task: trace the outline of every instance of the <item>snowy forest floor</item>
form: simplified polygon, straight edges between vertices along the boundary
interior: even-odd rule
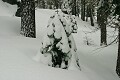
[[[78,51],[77,52],[79,56],[78,56],[80,60],[81,71],[67,70],[59,69],[46,66],[44,64],[34,61],[33,58],[40,50],[41,42],[43,38],[45,32],[49,17],[54,13],[54,10],[42,9],[37,9],[36,12],[36,23],[37,37],[36,39],[28,38],[24,37],[19,34],[20,32],[20,18],[18,18],[14,16],[6,16],[0,15],[0,80],[62,80],[111,80],[119,80],[118,76],[116,75],[115,70],[117,54],[117,44],[115,44],[105,48],[98,49],[100,44],[100,32],[99,30],[94,32],[95,33],[91,33],[85,34],[88,32],[90,32],[97,28],[90,26],[90,22],[84,22],[79,18],[77,18],[78,26],[78,33],[73,34],[77,47]],[[91,45],[86,45],[86,37]],[[111,31],[114,30],[110,28],[107,30]],[[108,33],[108,35],[113,35],[110,33]]]

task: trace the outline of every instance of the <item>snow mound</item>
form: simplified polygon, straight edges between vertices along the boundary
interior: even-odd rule
[[[16,11],[17,11],[17,5],[11,5],[7,3],[2,1],[3,0],[0,0],[0,16],[14,16]]]

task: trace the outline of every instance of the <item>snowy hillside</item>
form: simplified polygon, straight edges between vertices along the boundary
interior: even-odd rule
[[[86,36],[85,32],[87,31],[91,32],[94,28],[89,25],[89,23],[84,22],[78,18],[77,17],[78,27],[78,33],[77,33],[73,35],[77,46],[78,51],[77,52],[79,56],[79,62],[81,67],[81,71],[69,70],[54,68],[46,66],[38,61],[39,57],[35,55],[40,52],[40,50],[41,42],[44,36],[46,31],[46,27],[50,16],[54,13],[54,10],[50,10],[46,9],[47,10],[41,9],[37,9],[36,12],[36,23],[37,37],[36,39],[26,38],[22,36],[19,34],[20,30],[20,18],[19,18],[12,16],[14,12],[8,12],[10,11],[14,11],[17,9],[10,7],[9,6],[9,10],[5,7],[6,3],[4,4],[1,0],[0,3],[0,11],[2,11],[2,13],[0,13],[0,80],[120,80],[115,72],[115,66],[117,54],[117,45],[113,45],[103,49],[94,50],[99,47],[99,43],[100,44],[99,40],[100,36],[99,37],[100,32],[96,31],[95,33],[87,34],[87,35],[91,40],[90,44],[94,44],[93,45],[87,46],[85,43],[85,36]]]
[[[14,15],[17,10],[17,5],[11,5],[7,3],[2,1],[3,0],[0,0],[0,16],[14,16]]]
[[[10,25],[6,25],[5,23],[2,24],[3,26],[0,26],[0,32],[2,32],[4,24],[6,28],[4,30],[4,34],[0,33],[0,52],[0,80],[33,80],[61,80],[61,78],[65,80],[79,80],[81,79],[88,80],[82,72],[76,71],[70,71],[58,69],[51,68],[39,63],[32,60],[33,56],[39,51],[41,39],[40,38],[36,39],[32,39],[21,37],[18,32],[20,29],[20,23],[19,25],[20,20],[14,17],[15,18],[12,18],[8,17],[8,18],[4,17],[7,20],[3,20],[9,24]],[[13,26],[13,23],[9,22],[9,19],[10,18],[11,21],[16,21],[16,22]],[[3,18],[0,18],[0,22],[1,20]],[[82,75],[81,76],[81,77],[78,76]],[[10,26],[11,28],[9,28]],[[12,28],[12,30],[10,29]],[[16,29],[17,31],[16,33]]]

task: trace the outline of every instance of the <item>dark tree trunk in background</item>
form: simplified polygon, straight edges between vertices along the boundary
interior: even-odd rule
[[[81,0],[81,18],[84,22],[85,20],[85,0]]]
[[[76,4],[76,0],[72,0],[72,5],[73,3],[72,8],[72,15],[76,15],[75,16],[77,15],[76,6],[77,8]]]
[[[94,9],[90,8],[90,14],[91,26],[94,26],[93,14],[93,10]]]
[[[54,3],[57,10],[59,7],[59,0],[54,0]]]
[[[113,0],[113,4],[117,5],[116,6],[115,10],[114,15],[119,15],[118,22],[119,20],[118,27],[119,25],[118,30],[119,30],[118,33],[119,40],[118,43],[118,54],[117,59],[116,72],[120,79],[120,0]]]
[[[117,61],[116,72],[120,78],[120,24],[119,26],[119,39],[118,50],[118,54]]]
[[[101,29],[101,45],[100,43],[101,47],[103,45],[107,45],[107,35],[106,24],[103,20],[103,23],[101,19],[100,31]],[[106,18],[105,16],[104,18]],[[103,14],[104,14],[104,13],[103,12]],[[106,21],[106,20],[105,19],[105,21]]]
[[[46,1],[42,0],[42,6],[44,10],[45,8],[45,2]]]
[[[108,0],[103,0],[103,2],[97,12],[97,18],[98,24],[100,28],[101,32],[101,45],[100,43],[101,47],[103,45],[107,45],[107,32],[106,27],[107,23],[108,11],[109,7]]]
[[[90,5],[87,5],[86,12],[86,21],[88,21],[88,17],[90,17],[90,11],[91,13],[89,6]]]
[[[27,37],[35,38],[36,37],[35,24],[35,4],[34,0],[21,0],[21,6],[22,4],[21,9],[22,9],[21,18],[21,34]]]
[[[78,16],[79,18],[80,10],[79,4],[80,4],[78,0],[76,2],[76,16]]]
[[[92,26],[94,26],[93,13],[93,9],[91,4],[89,4],[88,6],[87,4],[86,15],[86,21],[88,21],[88,17],[90,17],[91,25]]]
[[[105,14],[105,10],[103,9],[100,10],[99,23],[97,24],[99,24],[101,32],[101,45],[100,43],[101,47],[103,45],[107,45],[107,35],[106,26],[107,16]]]

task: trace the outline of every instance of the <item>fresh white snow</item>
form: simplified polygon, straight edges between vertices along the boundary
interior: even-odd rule
[[[0,0],[0,16],[14,16],[13,12],[14,14],[17,10],[17,5],[11,5],[7,3],[2,1],[3,0]]]
[[[0,80],[120,80],[116,74],[115,72],[115,68],[117,55],[117,44],[112,45],[108,47],[104,48],[96,49],[100,47],[100,32],[99,30],[94,33],[91,33],[85,34],[85,32],[90,32],[94,29],[89,23],[85,22],[84,22],[78,18],[77,17],[78,27],[78,33],[74,34],[73,36],[75,40],[77,48],[77,52],[81,69],[81,71],[71,70],[66,70],[55,68],[49,67],[40,62],[39,61],[40,57],[35,55],[40,52],[41,42],[42,41],[45,34],[47,25],[49,18],[54,12],[54,10],[42,9],[36,9],[36,23],[37,37],[36,39],[28,38],[24,37],[19,34],[20,32],[20,18],[16,18],[14,15],[16,8],[11,8],[10,6],[12,5],[8,5],[8,7],[3,7],[7,5],[0,0],[0,49]],[[89,37],[90,41],[93,45],[87,46],[85,43],[85,36]],[[110,31],[114,29],[108,28]],[[8,11],[14,11],[12,12],[8,13],[10,12]],[[113,34],[108,34],[111,35]]]

